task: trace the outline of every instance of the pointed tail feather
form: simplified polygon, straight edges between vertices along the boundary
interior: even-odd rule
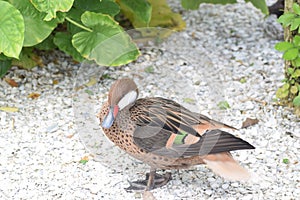
[[[236,150],[249,149],[255,149],[255,147],[250,144],[246,141],[231,134],[224,131],[218,130],[210,130],[212,131],[208,131],[202,136],[201,143],[202,141],[202,146],[200,152],[200,154],[204,155],[205,153],[208,154],[212,154],[216,153],[227,152]]]
[[[233,180],[242,181],[249,180],[251,177],[250,173],[244,168],[237,163],[238,162],[234,160],[229,152],[225,152],[223,153],[213,154],[205,156],[206,157],[202,159],[212,171],[218,175],[228,180]]]

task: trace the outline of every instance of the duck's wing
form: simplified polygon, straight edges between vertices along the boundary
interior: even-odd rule
[[[209,118],[209,117],[203,115],[195,112],[192,112],[174,101],[158,97],[138,99],[135,104],[131,109],[132,114],[133,113],[132,117],[139,125],[162,126],[167,130],[174,132],[176,132],[179,127],[184,130],[190,131],[193,135],[197,135],[203,133],[207,130],[210,130],[224,128],[236,130],[235,128],[225,124]],[[191,126],[196,126],[197,132],[193,131]],[[203,129],[203,131],[200,130]]]
[[[254,147],[247,142],[224,131],[217,129],[218,125],[202,118],[199,119],[199,115],[189,111],[173,101],[160,98],[139,99],[131,109],[131,117],[136,123],[137,127],[133,135],[134,142],[141,148],[147,151],[160,155],[174,157],[183,157],[199,155],[204,155],[243,149],[253,149]]]

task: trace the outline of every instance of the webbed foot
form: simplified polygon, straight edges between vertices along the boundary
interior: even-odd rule
[[[168,172],[163,175],[158,174],[154,172],[153,174],[152,172],[151,172],[146,174],[146,176],[145,180],[140,180],[134,181],[132,182],[128,181],[130,185],[127,189],[126,187],[125,189],[127,192],[138,191],[148,190],[149,191],[163,186],[167,184],[172,178],[171,174],[172,173]],[[153,179],[149,176],[151,176],[151,173],[154,175]]]

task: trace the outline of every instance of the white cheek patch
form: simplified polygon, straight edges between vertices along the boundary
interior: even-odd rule
[[[135,101],[137,98],[137,92],[135,91],[131,91],[125,95],[119,102],[118,105],[120,110],[121,110],[127,106],[128,105],[134,102],[135,102]]]

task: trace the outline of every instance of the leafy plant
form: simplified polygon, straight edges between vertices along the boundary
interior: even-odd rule
[[[277,90],[276,95],[279,99],[286,100],[290,99],[294,106],[300,107],[300,54],[299,56],[300,48],[300,31],[299,27],[300,23],[300,6],[295,2],[292,7],[292,12],[288,12],[281,16],[278,20],[284,27],[289,28],[289,30],[295,33],[294,37],[288,41],[280,42],[275,45],[275,49],[279,51],[283,52],[283,59],[287,62],[289,67],[286,70],[286,77],[284,80],[284,85]]]
[[[29,69],[40,63],[33,52],[34,49],[47,50],[57,48],[73,57],[75,61],[94,60],[98,65],[113,66],[117,66],[126,64],[136,59],[140,54],[136,45],[118,22],[123,14],[128,19],[135,28],[144,27],[166,27],[176,30],[183,30],[186,24],[178,13],[173,13],[165,0],[53,0],[49,1],[33,0],[0,0],[0,79],[10,69],[11,65],[15,65]],[[182,6],[188,9],[197,9],[200,3],[236,3],[236,0],[181,0]],[[250,2],[264,13],[267,13],[267,8],[264,0],[244,0]],[[164,33],[164,38],[171,33]],[[146,31],[141,34],[150,34]]]
[[[300,33],[299,24],[300,26],[300,6],[296,3],[294,3],[292,7],[294,13],[285,13],[285,14],[280,16],[278,20],[284,27],[286,27],[290,26],[290,30],[293,31],[297,29],[298,29],[298,33]]]

